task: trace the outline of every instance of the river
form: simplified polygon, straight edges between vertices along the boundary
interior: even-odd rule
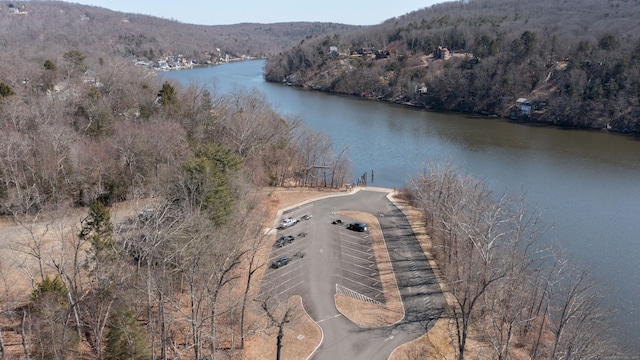
[[[595,131],[565,130],[552,127],[520,124],[500,119],[440,113],[374,101],[310,91],[265,82],[262,77],[263,61],[246,61],[218,66],[162,73],[163,78],[176,80],[186,85],[195,81],[200,84],[215,84],[219,92],[226,92],[237,86],[256,89],[263,93],[280,113],[299,117],[307,127],[325,132],[332,138],[336,151],[346,147],[353,166],[354,177],[374,171],[374,183],[369,185],[393,188],[405,185],[408,179],[423,170],[425,162],[450,161],[468,174],[486,181],[495,192],[525,193],[530,205],[540,210],[546,223],[553,224],[546,240],[560,243],[580,262],[592,265],[597,276],[609,289],[605,302],[617,311],[613,316],[614,324],[630,347],[640,355],[640,142],[638,138]]]

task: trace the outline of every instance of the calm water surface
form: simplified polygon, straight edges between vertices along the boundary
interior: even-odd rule
[[[622,337],[640,354],[640,140],[633,138],[598,132],[567,130],[518,124],[502,120],[437,113],[371,101],[302,90],[264,82],[262,75],[263,61],[251,61],[213,67],[162,73],[163,77],[184,83],[215,84],[219,92],[227,92],[237,85],[262,91],[279,112],[300,117],[306,126],[330,134],[337,150],[347,147],[354,171],[354,178],[374,169],[375,181],[371,186],[402,187],[409,177],[420,173],[426,162],[449,160],[469,174],[486,181],[497,192],[525,193],[531,205],[541,210],[546,222],[554,225],[548,240],[560,243],[581,262],[594,265],[596,274],[612,289],[606,300],[617,312],[614,319]]]

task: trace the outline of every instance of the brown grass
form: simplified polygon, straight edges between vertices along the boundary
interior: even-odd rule
[[[290,189],[284,188],[267,187],[261,190],[261,193],[266,196],[267,201],[268,219],[275,219],[278,212],[285,209],[298,204],[325,196],[329,196],[341,194],[345,194],[344,190],[329,189],[321,188],[316,189],[302,188],[294,188]]]
[[[285,326],[282,350],[282,359],[307,359],[315,350],[320,344],[322,337],[322,332],[319,326],[307,314],[302,304],[302,298],[299,296],[293,296],[289,300],[294,307],[294,313],[292,318],[296,320]],[[271,359],[276,358],[277,344],[276,340],[278,329],[275,327],[267,328],[264,325],[265,330],[257,333],[247,339],[246,346],[242,358],[246,360]],[[266,325],[266,317],[264,320]]]
[[[362,326],[382,326],[393,323],[401,319],[403,315],[402,305],[378,222],[372,215],[363,213],[344,213],[345,216],[370,224],[370,233],[380,272],[387,306],[382,307],[360,301],[340,295],[335,295],[336,307],[346,316]],[[33,273],[36,267],[31,256],[15,251],[16,243],[24,243],[31,236],[24,227],[5,217],[0,219],[0,237],[5,240],[0,243],[0,267],[5,279],[1,287],[10,292],[14,304],[20,303],[26,300],[31,289],[30,281],[27,272]],[[450,320],[444,318],[437,321],[434,327],[425,335],[396,349],[390,358],[394,360],[416,358],[455,359],[455,335]],[[304,311],[299,296],[289,300],[295,302],[300,315],[297,320],[286,326],[283,350],[283,359],[307,359],[320,344],[322,337],[321,329]],[[43,236],[43,244],[51,250],[57,248],[62,237],[72,236],[79,229],[80,219],[87,214],[85,209],[76,210],[65,214],[54,214],[46,218],[41,218],[33,227],[35,237]],[[303,202],[329,195],[337,195],[345,191],[298,188],[291,189],[266,188],[260,191],[265,200],[269,218],[276,220],[277,212]],[[273,328],[247,337],[246,346],[239,357],[243,359],[253,359],[274,358],[276,349],[276,333]],[[429,250],[433,246],[425,228],[422,214],[402,200],[392,199],[405,213],[432,267],[438,277],[438,268]],[[146,207],[137,203],[121,204],[111,209],[114,222],[135,214],[139,210]],[[483,352],[478,342],[470,341],[468,354],[471,359]],[[52,224],[66,229],[65,233],[50,231],[44,234],[48,224]],[[251,321],[257,324],[264,324],[265,318],[256,313],[251,315]],[[256,274],[254,283],[259,284],[262,274]],[[270,251],[264,251],[263,256],[268,258]],[[273,224],[264,224],[268,227]]]
[[[451,360],[456,359],[456,352],[453,342],[455,336],[449,323],[451,319],[440,318],[429,332],[422,336],[410,342],[404,344],[395,349],[388,359],[392,360],[421,359],[427,359]]]
[[[421,337],[399,347],[393,352],[389,359],[394,360],[417,358],[430,358],[446,360],[451,359],[456,359],[457,349],[455,329],[455,325],[450,317],[444,318],[439,319],[431,330]],[[414,208],[406,201],[392,196],[391,199],[405,214],[428,261],[444,293],[449,308],[455,301],[452,297],[447,295],[445,283],[442,278],[436,261],[430,250],[433,246],[431,237],[428,235],[424,219],[424,215],[418,209]],[[484,358],[491,358],[487,354],[488,352],[485,345],[471,338],[467,338],[466,356],[473,359]],[[419,353],[422,357],[414,357]]]
[[[302,305],[302,300],[298,295],[288,300],[296,302],[296,313],[295,320],[285,326],[285,331],[283,349],[283,359],[306,359],[310,357],[322,341],[322,332],[320,328],[306,312]],[[298,204],[325,196],[340,194],[337,190],[299,188],[293,189],[273,188],[269,187],[262,190],[261,194],[264,198],[267,206],[268,218],[278,222],[276,218],[279,211]],[[242,359],[252,360],[254,359],[275,358],[277,329],[273,328],[264,331],[257,332],[247,337],[245,348],[242,353]],[[257,311],[250,315],[253,323],[266,324],[267,320],[266,315],[260,315]],[[253,280],[255,284],[260,284],[265,269],[261,269],[255,276]],[[270,253],[269,248],[261,253],[261,258],[257,261],[266,263]],[[273,241],[274,233],[267,242]],[[253,286],[255,292],[260,286]],[[273,224],[264,224],[268,228]],[[261,328],[266,327],[262,324]],[[301,335],[302,339],[297,338]]]
[[[450,320],[444,318],[437,321],[434,327],[425,335],[401,346],[392,353],[389,360],[433,358],[438,359],[455,359],[456,354],[455,345],[455,334]],[[341,295],[336,295],[335,299],[337,308],[346,316],[362,326],[382,326],[399,320],[397,311],[392,311],[376,305],[360,301]],[[302,202],[329,194],[325,191],[266,189],[271,213],[274,219],[279,210]],[[437,265],[429,250],[432,245],[426,230],[421,212],[413,208],[406,202],[395,198],[391,198],[405,213],[423,250],[438,277]],[[271,339],[268,344],[265,339],[252,344],[245,351],[245,359],[258,359],[273,355],[269,351],[270,346],[275,353],[275,335],[261,335]],[[344,212],[343,215],[370,224],[370,229],[372,241],[379,229],[379,223],[364,215],[374,216],[363,213],[357,214]],[[307,349],[299,352],[299,357],[291,357],[298,359],[305,359],[312,354],[315,348],[308,347]],[[401,306],[396,284],[397,304]],[[384,264],[385,260],[376,258],[379,265]],[[383,281],[387,286],[391,286],[390,281]],[[320,344],[321,336],[318,337],[316,346]],[[306,315],[304,321],[312,319]],[[381,249],[378,245],[376,253]],[[395,276],[392,281],[395,285]],[[386,263],[390,265],[387,257]],[[385,295],[390,291],[385,291]]]

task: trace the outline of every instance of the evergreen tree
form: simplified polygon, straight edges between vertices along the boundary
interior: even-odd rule
[[[30,297],[33,301],[37,301],[47,296],[53,297],[56,301],[62,305],[67,305],[67,289],[65,285],[59,276],[57,276],[52,279],[47,275],[42,282],[38,283],[36,287],[32,292]]]
[[[15,93],[13,89],[8,85],[3,82],[0,82],[0,97],[3,98],[13,95],[15,95]]]
[[[134,312],[127,310],[115,311],[111,316],[108,327],[105,344],[105,359],[110,360],[122,360],[126,359],[135,360],[143,360],[150,359],[150,355],[146,343],[145,335],[142,328],[138,323]]]
[[[159,103],[165,106],[169,106],[176,103],[177,99],[177,92],[175,88],[167,81],[165,81],[161,89],[158,94]]]
[[[82,228],[80,234],[80,239],[85,240],[90,242],[97,252],[101,252],[113,246],[113,226],[111,222],[110,213],[108,209],[100,200],[96,199],[91,204],[88,216],[82,220]]]
[[[96,199],[91,205],[88,216],[82,220],[82,228],[78,238],[91,243],[91,249],[86,261],[85,267],[89,269],[90,273],[98,282],[96,291],[109,293],[110,286],[109,275],[106,270],[109,264],[115,262],[117,253],[116,254],[115,243],[113,236],[113,226],[111,222],[110,213],[107,207],[105,207],[101,201]]]
[[[55,63],[50,60],[46,60],[43,65],[46,70],[48,70],[55,71],[57,67],[56,67]]]
[[[63,54],[63,59],[66,64],[67,78],[71,78],[73,73],[76,71],[83,73],[86,71],[86,67],[84,63],[86,56],[77,50],[71,50]]]
[[[47,276],[42,282],[38,283],[30,296],[32,303],[32,316],[28,317],[28,327],[32,329],[30,338],[32,342],[30,357],[36,359],[61,359],[68,358],[75,350],[80,341],[76,332],[71,329],[69,322],[71,318],[69,314],[70,308],[67,296],[67,288],[59,276],[52,278]]]
[[[202,209],[210,214],[212,221],[219,225],[223,224],[231,212],[237,198],[232,181],[233,177],[241,169],[241,159],[230,150],[219,144],[204,146],[196,151],[196,155],[182,165],[182,174],[174,189],[174,196],[188,202],[190,207]]]

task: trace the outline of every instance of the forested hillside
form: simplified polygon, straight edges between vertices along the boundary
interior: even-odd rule
[[[203,27],[54,1],[0,2],[0,273],[0,359],[211,359],[262,358],[265,354],[249,342],[299,319],[289,301],[254,303],[274,240],[269,228],[279,201],[263,190],[264,185],[339,188],[352,176],[345,150],[335,153],[329,136],[304,128],[299,120],[278,114],[260,93],[242,89],[218,94],[214,84],[195,84],[185,87],[167,82],[130,60],[182,53],[196,58],[211,49],[259,56],[300,44],[270,63],[269,78],[326,89],[460,110],[460,94],[437,95],[468,83],[474,85],[466,96],[497,96],[486,82],[472,81],[491,62],[501,70],[493,75],[514,91],[532,87],[511,81],[532,80],[538,65],[546,71],[551,52],[541,53],[548,35],[536,29],[501,32],[516,20],[485,17],[496,24],[477,26],[486,30],[486,48],[470,45],[466,56],[437,61],[426,56],[432,44],[466,47],[461,34],[456,44],[449,36],[458,33],[448,10],[472,5],[448,4],[386,23],[370,32],[333,35],[352,27],[332,24],[292,24]],[[621,353],[609,333],[605,314],[597,301],[601,294],[583,271],[568,269],[566,258],[555,252],[556,261],[535,253],[554,267],[548,275],[518,249],[538,234],[537,221],[511,212],[510,203],[488,201],[492,194],[477,181],[434,169],[416,180],[406,196],[422,210],[437,239],[439,260],[447,261],[448,281],[461,307],[452,307],[449,313],[458,326],[456,354],[463,360],[468,336],[477,333],[496,358],[540,358],[595,359]],[[548,78],[558,83],[559,74],[583,75],[592,68],[609,69],[609,62],[594,56],[604,53],[617,63],[635,40],[614,34],[592,39],[585,37],[582,61],[563,58]],[[628,72],[636,60],[630,56],[613,99],[635,105],[632,90],[639,80]],[[553,86],[565,97],[583,98],[569,87]],[[509,40],[511,54],[523,52],[517,62],[501,52]],[[303,340],[297,332],[284,345],[293,348]],[[619,11],[632,17],[631,4],[620,2]],[[451,82],[451,88],[434,89],[435,81]],[[365,55],[342,55],[353,46]],[[433,11],[432,20],[417,20]],[[331,30],[331,37],[313,37]],[[413,355],[424,359],[425,351]]]
[[[171,88],[171,101],[164,99],[169,95],[157,78],[142,67],[134,67],[131,59],[157,60],[160,55],[181,53],[199,59],[204,58],[216,47],[227,53],[263,56],[317,33],[347,29],[353,26],[320,23],[246,24],[223,26],[197,26],[143,15],[125,14],[101,8],[55,1],[0,2],[0,40],[2,44],[0,68],[1,155],[0,194],[2,212],[26,212],[58,206],[63,203],[89,204],[97,195],[109,203],[130,198],[133,191],[151,194],[149,186],[162,176],[165,166],[172,168],[200,146],[193,138],[213,130],[218,136],[225,132],[230,137],[209,139],[204,142],[223,143],[246,163],[259,164],[260,170],[252,170],[255,184],[280,184],[290,176],[282,173],[291,169],[272,164],[274,172],[263,167],[263,163],[284,160],[284,156],[267,156],[266,152],[284,149],[302,136],[319,136],[300,133],[299,125],[280,119],[260,94],[238,93],[231,95],[211,95],[202,84],[191,89]],[[234,125],[220,123],[221,118],[237,118]],[[252,126],[250,138],[242,128]],[[219,126],[233,126],[223,132]],[[204,133],[202,127],[210,123]]]
[[[159,57],[182,54],[201,63],[220,53],[239,57],[243,55],[255,57],[267,56],[291,47],[307,36],[344,31],[357,27],[343,24],[298,22],[274,24],[244,24],[209,26],[185,24],[172,20],[137,14],[127,14],[98,7],[75,4],[59,1],[0,1],[0,35],[4,65],[22,66],[34,59],[52,58],[69,49],[77,49],[85,53],[99,54],[103,56],[123,56],[152,61],[157,61]],[[5,67],[0,69],[4,75],[8,72]],[[10,53],[5,51],[10,49],[20,49]]]
[[[471,0],[444,3],[389,20],[377,26],[310,39],[269,60],[266,70],[266,79],[320,90],[374,98],[428,108],[504,116],[559,125],[640,132],[640,22],[640,2],[621,0],[599,1],[594,0],[568,1],[542,0],[533,2],[513,0]]]
[[[214,84],[195,84],[185,87],[163,81],[155,74],[129,60],[145,51],[157,53],[200,52],[199,42],[210,47],[225,46],[205,34],[214,27],[198,27],[141,16],[126,16],[95,8],[70,5],[60,2],[15,2],[27,8],[11,13],[2,1],[0,32],[2,61],[0,65],[0,359],[120,359],[213,358],[217,351],[236,357],[247,334],[267,331],[249,305],[256,285],[252,274],[264,267],[272,240],[263,230],[269,220],[261,188],[266,185],[311,186],[336,188],[351,177],[348,159],[334,153],[328,136],[304,128],[297,119],[279,115],[261,94],[242,89],[226,94],[216,93]],[[261,38],[269,41],[252,43],[257,54],[277,39],[283,44],[313,24],[285,24],[282,29],[292,29],[288,37]],[[229,47],[229,51],[254,51],[248,49]],[[242,25],[237,29],[248,29],[259,25]]]

